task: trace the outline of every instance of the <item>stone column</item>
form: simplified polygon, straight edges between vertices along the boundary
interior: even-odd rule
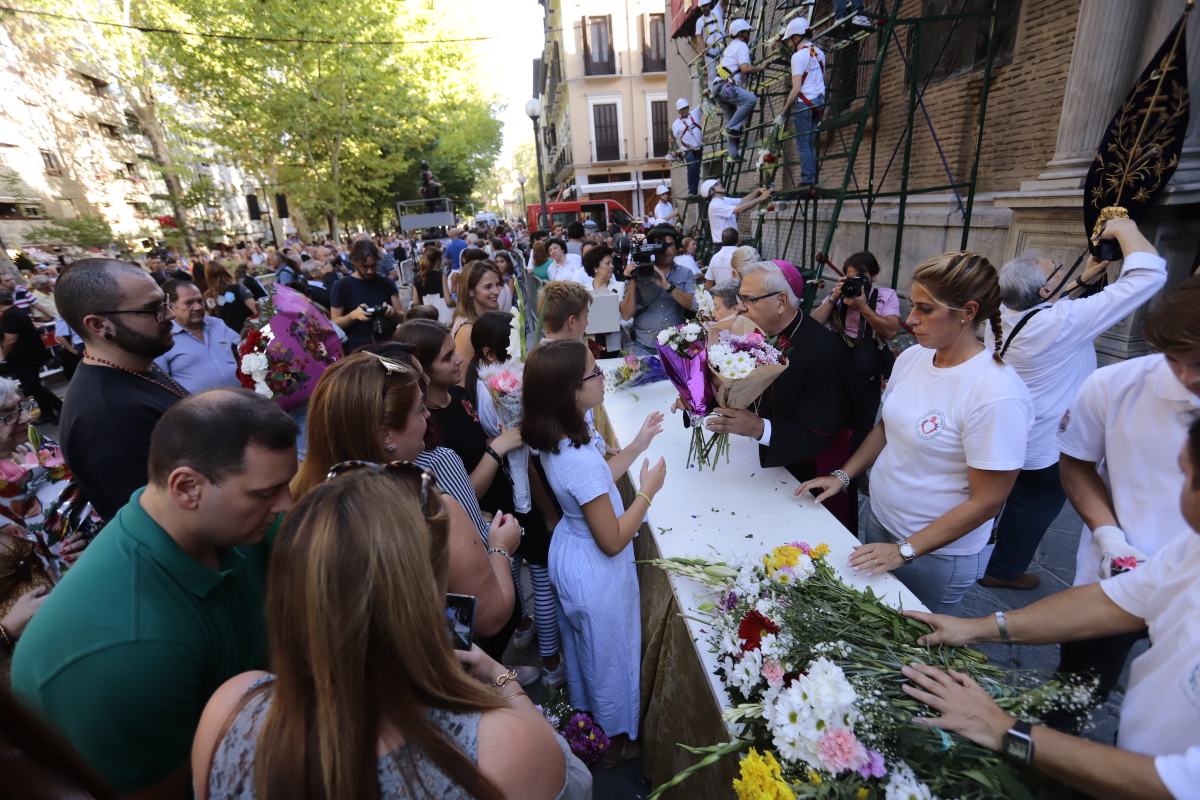
[[[1141,64],[1141,38],[1145,23],[1146,5],[1125,0],[1082,0],[1054,157],[1039,180],[1066,179],[1079,189],[1103,132],[1125,95]]]

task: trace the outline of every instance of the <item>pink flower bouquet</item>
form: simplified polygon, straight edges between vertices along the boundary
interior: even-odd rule
[[[522,391],[523,377],[523,364],[514,358],[504,363],[480,367],[479,378],[487,389],[501,423],[506,428],[519,427],[523,417]],[[505,456],[508,466],[509,476],[512,482],[515,510],[521,513],[528,513],[532,507],[528,473],[528,448],[520,447],[511,451]]]
[[[708,347],[708,368],[717,408],[745,409],[757,400],[775,379],[787,368],[787,358],[767,340],[763,333],[746,318],[738,316],[732,326],[716,331],[710,331],[710,341]],[[708,445],[714,463],[723,454],[728,458],[729,434],[714,434]]]

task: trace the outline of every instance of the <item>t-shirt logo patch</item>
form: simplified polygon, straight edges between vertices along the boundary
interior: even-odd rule
[[[926,440],[932,439],[938,436],[942,431],[946,423],[946,417],[945,413],[939,410],[931,410],[922,415],[917,422],[916,427],[916,432],[919,438]]]
[[[1066,431],[1070,423],[1070,409],[1066,410],[1061,418],[1057,431],[1059,435],[1064,434]]]

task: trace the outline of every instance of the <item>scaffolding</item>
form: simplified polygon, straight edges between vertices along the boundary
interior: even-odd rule
[[[840,272],[826,259],[846,203],[857,203],[863,214],[862,250],[869,249],[873,218],[881,199],[896,203],[895,236],[891,283],[897,285],[908,200],[914,195],[952,193],[962,220],[961,249],[966,249],[972,217],[989,92],[996,50],[998,0],[969,4],[971,0],[956,0],[955,13],[919,16],[902,15],[903,0],[873,0],[839,18],[832,13],[812,19],[817,2],[788,3],[777,0],[725,0],[725,21],[743,17],[752,25],[751,60],[767,69],[745,75],[744,87],[759,97],[753,113],[743,128],[740,156],[728,159],[722,135],[724,117],[710,95],[703,51],[690,60],[688,68],[704,89],[704,150],[701,175],[720,179],[731,197],[782,177],[786,187],[774,193],[773,237],[764,251],[765,205],[756,210],[750,238],[741,239],[769,257],[790,259],[806,277],[805,308],[811,306],[825,271]],[[968,176],[956,179],[923,98],[959,27],[967,19],[981,20],[987,41]],[[790,50],[778,40],[779,29],[795,16],[809,16],[812,39],[826,54],[826,84],[825,107],[814,136],[818,178],[817,186],[797,186],[791,175],[799,162],[790,120],[780,128],[775,119],[791,87]],[[905,102],[903,130],[885,158],[879,135],[880,95],[887,65],[895,64],[904,71]],[[913,138],[923,124],[930,131],[945,179],[926,183],[913,179]],[[708,256],[715,249],[707,218],[707,202],[695,196],[687,197],[681,218],[699,237],[701,253]],[[921,53],[924,26],[941,25],[945,30],[933,61]],[[898,188],[883,189],[899,158]],[[776,162],[758,167],[761,153],[774,150]],[[922,80],[918,64],[928,73]]]

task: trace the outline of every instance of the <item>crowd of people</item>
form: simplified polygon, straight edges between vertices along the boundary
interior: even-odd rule
[[[997,268],[977,252],[942,253],[913,271],[907,316],[871,252],[848,255],[826,297],[806,314],[801,271],[741,243],[735,216],[770,193],[734,200],[708,180],[722,245],[704,265],[672,224],[657,223],[636,239],[582,225],[451,230],[438,239],[358,236],[340,244],[231,247],[186,259],[156,250],[143,262],[87,256],[40,275],[38,297],[12,276],[0,288],[6,374],[0,381],[0,505],[11,523],[0,534],[0,662],[12,683],[0,706],[22,781],[95,796],[198,797],[413,795],[587,797],[592,777],[532,704],[524,687],[560,687],[612,737],[604,765],[640,755],[640,604],[632,541],[668,475],[664,460],[645,458],[669,418],[652,409],[630,443],[605,440],[603,354],[653,355],[659,332],[694,318],[698,285],[709,287],[716,321],[745,316],[787,355],[787,368],[749,409],[715,408],[705,427],[756,441],[762,467],[782,467],[862,539],[849,568],[896,575],[927,606],[931,642],[1064,641],[1059,672],[1096,675],[1101,699],[1113,689],[1133,645],[1148,633],[1155,646],[1135,663],[1117,750],[1078,739],[1081,715],[1019,729],[1033,744],[1032,765],[1091,792],[1106,786],[1078,764],[1124,758],[1148,796],[1187,797],[1200,781],[1200,742],[1195,736],[1196,631],[1171,619],[1199,586],[1196,506],[1200,397],[1200,277],[1169,290],[1147,313],[1144,336],[1155,353],[1097,370],[1093,337],[1143,306],[1166,282],[1165,263],[1131,220],[1111,220],[1104,231],[1125,253],[1118,277],[1102,284],[1107,264],[1093,260],[1073,283],[1055,279],[1062,268],[1030,252]],[[299,413],[239,386],[237,349],[248,326],[273,302],[272,283],[302,292],[339,333],[346,353],[324,369]],[[973,584],[1028,591],[1039,583],[1029,568],[1042,535],[1068,499],[1084,520],[1073,589],[1018,612],[975,621],[955,614]],[[930,668],[905,668],[913,695],[943,714],[935,723],[998,749],[1017,722],[966,685]],[[507,426],[482,373],[511,361],[520,314],[530,337],[521,386],[523,422]],[[31,315],[57,319],[57,358],[72,368],[62,403],[37,377],[49,354]],[[474,598],[470,649],[454,649],[446,625],[446,593]],[[623,324],[616,337],[589,334],[591,308],[612,293]],[[536,640],[537,666],[504,663]],[[626,506],[616,483],[633,470],[637,491]],[[906,326],[918,343],[896,354],[894,338]],[[57,421],[57,443],[37,430]]]

